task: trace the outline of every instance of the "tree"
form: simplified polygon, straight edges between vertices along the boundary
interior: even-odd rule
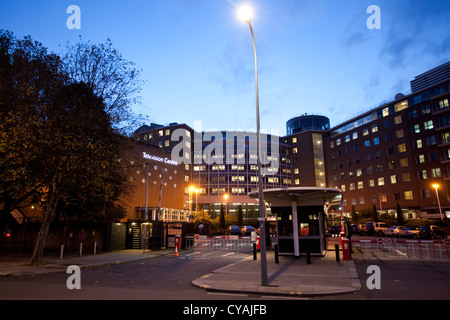
[[[239,205],[238,208],[237,219],[237,223],[239,226],[243,226],[243,214],[242,205]]]
[[[377,210],[375,205],[374,204],[372,208],[373,220],[374,222],[378,222],[378,215]]]
[[[49,100],[56,88],[61,86],[67,78],[60,72],[61,66],[61,61],[57,55],[48,53],[45,47],[28,37],[18,41],[10,31],[0,30],[0,182],[0,204],[1,202],[0,218],[4,217],[15,209],[27,206],[33,201],[39,200],[39,192],[45,188],[39,166],[39,150],[35,149],[31,141],[34,137],[36,126],[40,124],[42,110]]]
[[[401,209],[400,205],[397,201],[396,209],[397,213],[397,221],[398,225],[403,226],[405,223],[402,210]]]
[[[77,200],[84,204],[88,201],[107,200],[118,196],[114,189],[126,180],[118,159],[120,155],[120,139],[111,127],[110,118],[104,109],[103,100],[95,95],[89,87],[82,83],[76,83],[64,86],[54,94],[54,98],[48,106],[44,108],[33,139],[33,144],[40,153],[40,172],[46,187],[42,195],[45,200],[44,218],[32,258],[32,263],[40,263],[51,221],[54,220],[58,203],[74,204]]]
[[[221,228],[225,228],[225,210],[223,205],[222,203],[220,207],[219,222],[219,227]]]
[[[43,221],[32,259],[33,263],[40,263],[51,222],[55,219],[58,208],[68,215],[76,207],[85,209],[95,216],[95,211],[101,211],[104,219],[107,212],[113,215],[121,215],[124,211],[114,202],[124,190],[125,175],[120,163],[121,151],[129,141],[119,134],[121,123],[132,118],[129,104],[135,101],[132,97],[139,88],[138,73],[110,46],[101,46],[84,45],[85,49],[89,47],[94,51],[72,52],[82,61],[66,56],[64,61],[28,36],[19,41],[9,31],[0,31],[0,202],[2,206],[2,216],[21,204],[31,200],[39,202],[43,210]],[[84,48],[80,42],[78,49]]]
[[[140,70],[137,70],[134,63],[124,59],[118,51],[114,48],[109,38],[105,43],[97,44],[93,44],[89,42],[83,42],[81,36],[78,43],[71,46],[67,45],[66,52],[63,57],[65,71],[74,82],[82,82],[92,89],[95,95],[103,99],[105,106],[105,110],[110,116],[113,124],[116,129],[120,129],[122,133],[135,126],[140,122],[138,117],[131,110],[132,105],[138,103],[140,99],[139,95],[143,82],[140,78]]]
[[[355,209],[355,207],[353,204],[351,207],[351,218],[353,223],[357,223],[358,219],[358,215]]]

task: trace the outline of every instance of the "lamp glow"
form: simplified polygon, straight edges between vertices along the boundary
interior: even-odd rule
[[[250,23],[251,21],[252,13],[252,9],[248,6],[244,6],[239,9],[238,14],[239,19],[247,23]]]

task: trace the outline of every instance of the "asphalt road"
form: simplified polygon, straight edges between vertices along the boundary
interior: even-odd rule
[[[5,277],[0,278],[0,300],[14,299],[19,300],[137,300],[257,300],[265,299],[282,300],[293,300],[287,297],[266,297],[220,293],[210,293],[191,284],[193,280],[214,270],[248,256],[244,253],[224,251],[193,251],[184,253],[180,257],[168,256],[157,257],[144,260],[105,267],[81,270],[81,290],[69,290],[66,285],[69,275],[65,273],[55,273],[34,275]],[[370,300],[374,299],[381,300],[437,300],[450,300],[450,262],[438,262],[419,260],[404,260],[371,259],[367,260],[355,260],[362,287],[358,293],[325,297],[309,298],[309,300]],[[369,289],[367,285],[367,279],[372,275],[367,272],[371,265],[379,266],[380,273],[380,289]]]
[[[221,299],[221,295],[213,295],[192,285],[193,280],[216,269],[229,264],[249,255],[242,253],[201,252],[188,254],[179,257],[169,256],[163,256],[123,264],[91,269],[81,269],[81,289],[69,290],[65,284],[70,275],[65,273],[54,273],[0,278],[0,300],[11,299],[40,300],[45,299],[58,300],[93,299],[100,300],[104,299],[137,300],[161,300],[182,299],[197,300]],[[225,295],[223,299],[230,299]]]
[[[321,299],[354,300],[450,300],[450,262],[444,262],[404,259],[400,260],[390,259],[369,259],[367,260],[355,260],[355,264],[360,278],[361,288],[358,293],[341,295],[332,297],[321,297]],[[379,266],[380,282],[380,289],[374,288],[370,289],[374,282],[373,278],[374,272],[369,269],[369,266]],[[369,286],[367,282],[369,278]]]

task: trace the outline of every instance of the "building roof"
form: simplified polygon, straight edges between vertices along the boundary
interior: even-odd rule
[[[326,204],[333,207],[341,205],[342,195],[343,191],[341,189],[322,187],[290,187],[286,188],[264,189],[264,200],[270,202],[273,207],[289,207],[292,205],[292,201],[296,201],[298,206],[315,205],[324,205]],[[253,198],[258,198],[259,191],[249,192],[249,196]]]

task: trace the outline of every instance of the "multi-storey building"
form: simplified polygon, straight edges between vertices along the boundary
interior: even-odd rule
[[[440,218],[439,197],[444,215],[450,213],[449,199],[450,163],[450,110],[449,106],[450,92],[450,79],[435,78],[443,81],[433,82],[426,82],[429,86],[415,90],[417,82],[424,83],[419,75],[411,85],[414,92],[407,95],[397,94],[394,100],[330,129],[324,136],[327,182],[328,186],[340,188],[344,191],[344,210],[349,212],[352,206],[358,211],[375,206],[379,212],[395,212],[398,203],[407,217],[412,218],[421,216],[425,217]],[[440,73],[447,64],[423,75],[429,79],[434,79],[433,72]]]
[[[202,142],[196,142],[200,147],[195,148],[192,178],[192,184],[200,189],[196,199],[199,209],[210,214],[213,218],[219,214],[221,204],[226,204],[228,212],[232,214],[237,212],[239,206],[241,206],[244,218],[256,218],[258,214],[258,205],[256,200],[249,197],[248,193],[258,190],[257,151],[256,136],[255,132],[242,132],[221,131],[217,132],[202,132]],[[286,144],[277,136],[261,134],[261,146],[263,163],[262,180],[264,189],[287,187],[292,185],[292,166],[290,146]]]
[[[265,189],[291,186],[302,187],[311,186],[340,188],[344,193],[343,211],[370,209],[375,205],[378,211],[396,213],[397,203],[407,218],[419,217],[440,218],[442,214],[450,216],[450,106],[450,62],[415,77],[411,82],[411,94],[397,94],[394,99],[331,128],[328,117],[313,115],[304,115],[290,119],[287,123],[287,136],[279,138],[277,164],[273,172],[265,172],[263,184]],[[146,140],[158,146],[165,151],[172,153],[174,146],[185,164],[185,202],[187,208],[190,200],[191,206],[216,216],[221,204],[227,204],[230,212],[235,212],[240,204],[247,217],[256,216],[258,208],[254,199],[249,198],[247,194],[258,189],[256,155],[250,146],[256,134],[229,132],[196,132],[185,124],[173,123],[167,126],[153,124],[139,129],[136,134],[140,140]],[[186,140],[181,139],[179,134],[172,138],[173,131],[179,129],[184,130]],[[200,192],[189,197],[189,186],[195,186]],[[275,154],[269,150],[265,159],[271,159]],[[220,144],[212,136],[220,138]],[[268,135],[261,140],[267,142]]]
[[[330,127],[330,122],[327,117],[318,115],[304,115],[288,120],[286,126],[287,136],[283,137],[283,141],[291,146],[292,158],[292,180],[293,186],[309,186],[326,187],[326,182],[325,165],[323,139],[324,132],[328,131]]]

